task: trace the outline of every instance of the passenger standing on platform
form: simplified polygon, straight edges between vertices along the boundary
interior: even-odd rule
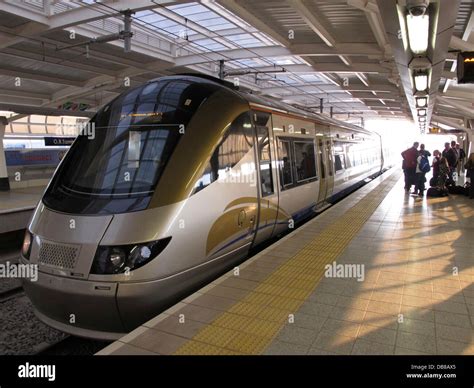
[[[419,144],[418,142],[415,142],[412,147],[409,148],[401,153],[403,160],[402,168],[403,168],[405,179],[405,191],[408,192],[410,191],[412,185],[415,184],[415,180],[417,163],[418,151],[417,151]]]
[[[430,171],[430,164],[428,158],[425,153],[425,151],[420,149],[419,154],[417,158],[416,171],[416,179],[415,190],[412,194],[416,194],[422,198],[424,193],[425,187],[425,180],[426,182],[425,174]]]
[[[465,167],[466,171],[466,175],[470,180],[470,185],[469,196],[472,200],[474,197],[474,153],[471,153],[469,158],[467,162],[464,167]]]
[[[433,172],[433,182],[437,182],[439,174],[439,164],[441,156],[441,154],[439,150],[434,150],[433,155],[433,157],[434,155],[432,164]],[[433,186],[437,185],[436,184],[432,185]]]
[[[442,190],[447,188],[446,187],[446,183],[448,179],[449,175],[449,167],[447,159],[445,157],[441,157],[439,161],[439,170],[437,182],[437,187]]]
[[[456,150],[459,156],[459,157],[457,165],[457,171],[458,177],[464,169],[464,160],[466,157],[466,155],[464,149],[460,147],[460,144],[456,144]]]
[[[456,143],[453,140],[450,147],[450,143],[446,142],[445,144],[445,148],[442,153],[442,155],[447,161],[449,168],[448,180],[447,184],[454,184],[453,175],[453,173],[455,170],[457,162],[457,154],[455,150],[452,146],[455,146]]]
[[[431,157],[431,153],[429,151],[425,150],[425,146],[424,144],[420,144],[420,150],[419,152],[423,155],[427,157]]]

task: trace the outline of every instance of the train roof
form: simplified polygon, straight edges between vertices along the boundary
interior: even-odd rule
[[[301,118],[316,121],[322,124],[337,126],[350,130],[368,134],[372,134],[375,133],[358,126],[317,113],[311,112],[271,98],[252,93],[251,91],[243,90],[232,83],[228,81],[219,79],[208,75],[196,73],[184,73],[186,74],[181,74],[166,76],[168,78],[174,78],[183,77],[192,79],[196,82],[208,83],[208,82],[216,84],[224,88],[230,89],[250,103],[266,107],[289,114],[301,117]],[[165,77],[160,77],[147,82],[153,82]]]
[[[323,124],[332,125],[364,133],[372,133],[372,132],[358,126],[348,123],[320,114],[301,109],[274,99],[246,92],[239,92],[245,99],[251,103],[270,107],[271,108],[291,114],[319,122]]]

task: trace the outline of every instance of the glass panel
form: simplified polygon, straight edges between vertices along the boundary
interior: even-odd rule
[[[28,117],[24,117],[24,118],[19,119],[11,122],[13,133],[29,133]]]
[[[344,144],[341,142],[334,142],[334,168],[336,172],[347,169],[346,168],[346,160],[344,148]]]
[[[31,115],[30,118],[30,123],[35,124],[44,124],[46,116],[40,115]]]
[[[337,172],[342,170],[345,169],[344,155],[342,154],[335,154],[335,171]]]
[[[44,134],[46,129],[45,126],[45,124],[38,124],[30,123],[30,130],[32,134]]]
[[[202,175],[195,185],[193,194],[198,192],[220,178],[225,178],[226,174],[230,172],[249,151],[253,144],[253,140],[252,127],[249,113],[247,112],[242,114],[232,123],[220,144],[216,148],[211,157]]]
[[[257,126],[258,155],[260,166],[260,172],[261,186],[262,196],[267,196],[274,193],[274,189],[272,176],[271,163],[271,155],[269,137],[269,131],[268,127],[264,126]]]
[[[157,179],[181,136],[177,127],[149,126],[126,131],[118,127],[96,128],[95,140],[91,140],[84,136],[78,137],[68,162],[72,168],[64,175],[61,183],[65,189],[76,192],[114,195],[152,192]]]
[[[316,178],[316,171],[314,149],[314,143],[311,141],[294,141],[294,146],[296,163],[297,177],[298,182],[304,181],[310,179]]]
[[[262,196],[264,197],[270,195],[274,193],[272,174],[271,167],[271,163],[267,163],[261,162],[260,165],[261,186],[262,192]]]
[[[208,96],[218,89],[211,84],[203,87],[202,84],[182,79],[163,79],[131,90],[121,95],[101,109],[91,121],[89,126],[93,131],[86,131],[78,137],[66,155],[43,199],[46,205],[56,210],[71,213],[93,214],[116,213],[141,210],[146,207],[152,194],[157,188],[159,180],[170,158],[183,134],[182,129],[187,125],[198,108]]]
[[[290,142],[285,140],[278,140],[278,156],[279,160],[278,161],[280,173],[280,178],[282,187],[286,187],[293,184],[293,172],[291,166],[291,161]]]

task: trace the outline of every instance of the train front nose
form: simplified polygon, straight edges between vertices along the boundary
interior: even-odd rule
[[[28,258],[22,257],[22,262],[38,266],[38,277],[36,281],[26,280],[22,283],[26,293],[31,300],[39,318],[49,325],[63,331],[76,335],[94,338],[115,339],[125,332],[118,309],[116,299],[118,282],[90,279],[90,271],[99,243],[112,220],[113,216],[74,216],[52,211],[40,204],[36,210],[29,228],[33,237]]]
[[[125,333],[118,310],[116,301],[117,283],[94,282],[60,277],[39,271],[38,281],[24,280],[23,285],[26,293],[32,302],[38,317],[47,324],[62,331],[75,335],[92,338],[105,339],[116,339]]]

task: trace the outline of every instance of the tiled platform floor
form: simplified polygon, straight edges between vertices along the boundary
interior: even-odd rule
[[[240,266],[238,277],[233,270],[106,348],[97,354],[393,354],[474,354],[474,254],[474,202],[463,196],[432,199],[412,197],[404,193],[400,171],[395,170],[386,173],[294,232],[258,254]],[[324,265],[333,263],[350,265],[364,265],[364,279],[327,277]]]

